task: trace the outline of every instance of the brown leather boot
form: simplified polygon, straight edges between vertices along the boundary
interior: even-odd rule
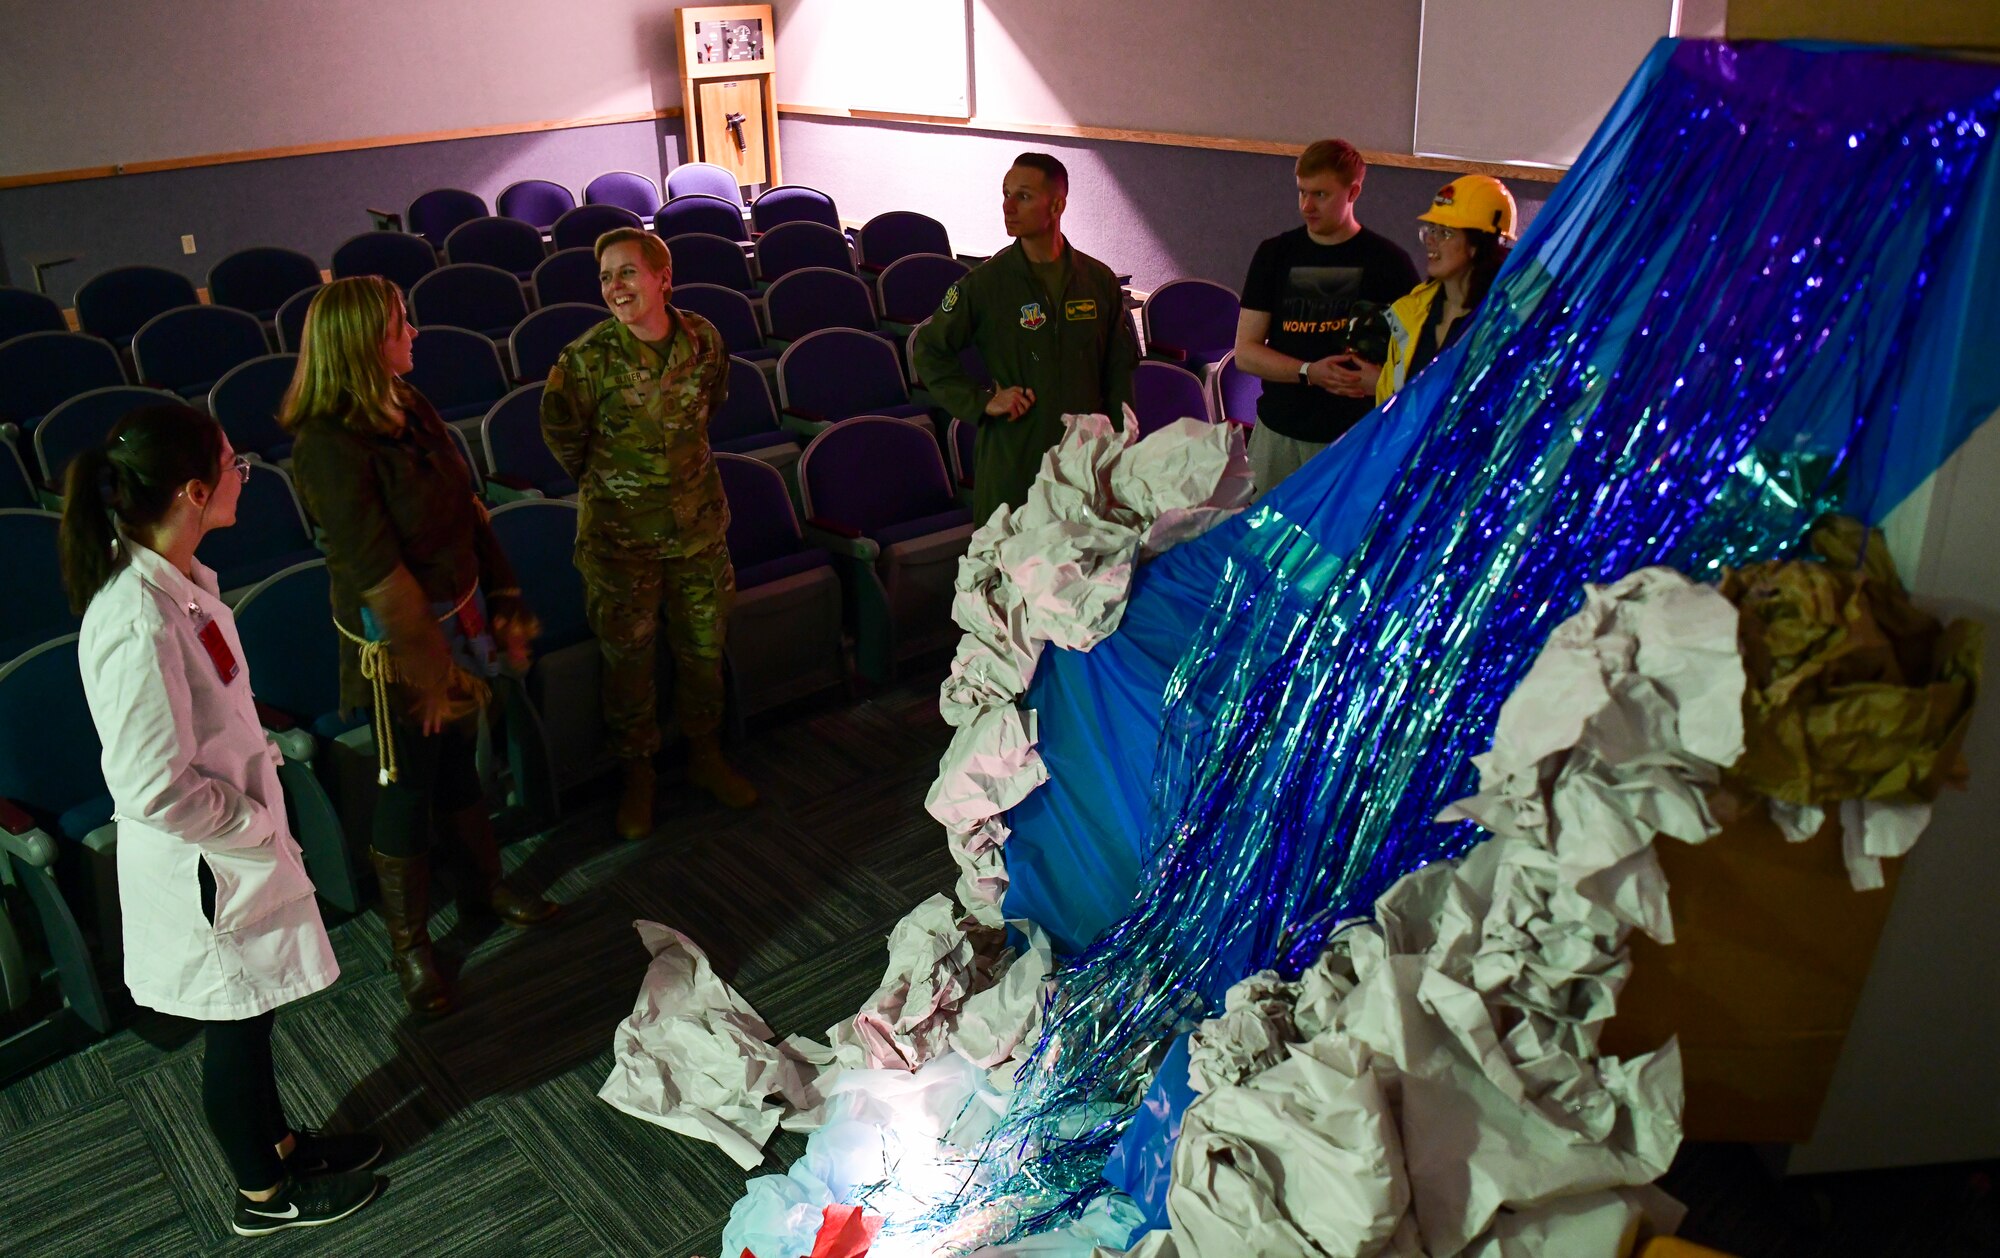
[[[520,928],[546,923],[559,913],[560,905],[537,896],[531,896],[513,889],[503,877],[502,864],[490,817],[484,804],[480,802],[442,817],[440,827],[468,858],[474,876],[468,897],[489,907],[503,922]]]
[[[655,776],[652,761],[648,755],[623,759],[623,789],[616,815],[615,828],[620,837],[630,840],[648,838],[653,832],[653,810],[655,795]]]
[[[755,806],[759,797],[756,788],[733,768],[723,756],[717,732],[690,734],[686,779],[688,784],[704,790],[725,806],[734,809],[745,809]]]
[[[438,966],[428,932],[430,870],[428,856],[403,858],[386,855],[371,848],[369,855],[377,877],[382,913],[393,950],[392,966],[410,1009],[423,1015],[437,1015],[450,1011],[453,997],[447,980]]]

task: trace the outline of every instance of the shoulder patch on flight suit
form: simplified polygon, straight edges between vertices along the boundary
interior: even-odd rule
[[[959,287],[955,282],[948,289],[942,300],[940,309],[942,313],[950,313],[958,303],[959,297]]]
[[[1064,305],[1065,321],[1091,321],[1097,317],[1097,305],[1094,299],[1068,300]]]
[[[1044,324],[1047,320],[1040,303],[1032,302],[1021,306],[1019,323],[1021,327],[1030,331],[1035,330]]]

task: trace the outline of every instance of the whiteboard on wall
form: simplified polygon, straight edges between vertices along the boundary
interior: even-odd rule
[[[1418,64],[1415,153],[1479,161],[1570,166],[1657,40],[1676,32],[1679,0],[1424,0]]]
[[[964,0],[780,0],[774,5],[778,39],[778,94],[783,104],[961,119],[972,116],[970,5]]]

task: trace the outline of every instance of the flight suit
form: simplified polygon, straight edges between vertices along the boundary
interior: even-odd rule
[[[666,640],[676,659],[676,711],[683,733],[696,736],[718,729],[724,710],[723,645],[736,584],[726,545],[729,511],[707,436],[710,417],[726,396],[729,360],[717,329],[696,314],[670,309],[673,326],[664,356],[611,318],[565,347],[550,372],[540,413],[544,438],[559,463],[578,484],[581,511],[575,560],[585,583],[586,612],[603,656],[602,699],[609,751],[622,758],[648,757],[661,746],[656,714],[655,641],[664,611]]]
[[[1103,412],[1122,424],[1123,407],[1130,402],[1137,347],[1117,278],[1107,266],[1065,245],[1062,292],[1046,292],[1018,240],[967,274],[948,290],[935,314],[916,334],[912,356],[914,373],[952,416],[977,425],[973,490],[975,521],[983,524],[999,504],[1021,505],[1046,453],[1063,435],[1063,414]],[[988,416],[983,409],[996,389],[978,386],[957,359],[959,350],[975,345],[996,387],[1021,386],[1034,392],[1035,404],[1017,420]]]

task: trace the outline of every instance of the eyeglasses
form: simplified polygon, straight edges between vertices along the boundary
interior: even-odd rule
[[[1447,242],[1458,238],[1460,232],[1455,228],[1427,222],[1419,224],[1417,234],[1420,241],[1425,244],[1438,244]]]
[[[238,454],[233,459],[231,465],[241,482],[247,484],[251,473],[251,461],[247,455]]]

